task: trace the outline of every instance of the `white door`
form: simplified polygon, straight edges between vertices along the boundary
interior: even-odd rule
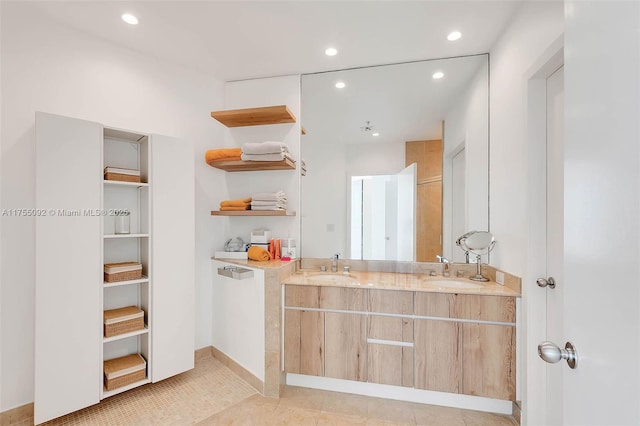
[[[414,261],[416,253],[415,231],[416,211],[417,173],[417,164],[413,163],[401,171],[397,175],[397,256],[396,260],[401,261]]]
[[[151,225],[152,267],[151,283],[152,289],[152,321],[150,325],[152,346],[151,380],[155,382],[193,368],[194,364],[195,329],[194,240],[195,225],[194,206],[194,162],[193,149],[187,142],[164,136],[151,135],[151,172],[149,183],[151,189],[152,217]]]
[[[562,293],[564,288],[563,274],[564,244],[563,234],[564,230],[564,156],[563,152],[564,138],[564,70],[560,68],[547,79],[546,98],[547,102],[546,173],[546,278],[552,277],[557,284],[554,289],[548,286],[538,290],[546,292],[547,319],[546,324],[546,339],[558,345],[564,346]],[[547,364],[546,371],[547,388],[554,390],[546,394],[547,420],[548,425],[562,425],[562,370],[567,365],[555,364]]]
[[[36,216],[35,348],[35,374],[34,421],[38,424],[99,402],[101,382],[99,373],[102,339],[101,311],[102,257],[102,233],[100,217],[83,214],[84,210],[101,208],[102,166],[102,126],[96,123],[43,113],[36,113],[36,208],[44,214]]]

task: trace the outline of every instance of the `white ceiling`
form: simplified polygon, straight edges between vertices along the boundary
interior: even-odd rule
[[[33,2],[30,6],[65,24],[103,39],[167,61],[203,71],[225,81],[280,75],[305,73],[408,61],[448,57],[488,52],[518,5],[518,1],[348,1],[148,1],[137,2],[121,1],[85,1],[76,2],[57,1]],[[136,14],[141,22],[136,26],[127,25],[119,17],[126,12]],[[457,42],[446,41],[446,35],[453,30],[460,30],[464,36]],[[323,53],[327,46],[334,46],[340,51],[336,57],[328,57]]]
[[[442,122],[453,104],[460,101],[462,93],[467,90],[471,81],[484,66],[482,75],[488,78],[488,66],[487,55],[472,56],[410,63],[306,75],[302,76],[302,120],[307,132],[303,141],[313,143],[367,144],[380,143],[401,143],[414,140],[430,140],[442,138]],[[443,79],[435,80],[430,76],[437,71],[445,72]],[[364,131],[360,128],[365,125],[368,120],[374,127],[373,131]],[[342,89],[334,88],[337,81],[345,81],[346,87]],[[374,131],[380,133],[376,138],[372,135]]]

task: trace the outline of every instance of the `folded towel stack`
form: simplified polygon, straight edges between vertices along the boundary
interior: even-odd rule
[[[252,195],[251,208],[253,210],[286,210],[287,206],[287,198],[285,193],[281,190],[274,193],[258,193]]]
[[[293,161],[289,154],[287,145],[281,142],[266,141],[268,142],[254,143],[247,143],[243,144],[241,150],[242,150],[241,159],[244,161],[281,161],[286,158]]]
[[[241,148],[225,148],[221,149],[215,149],[206,151],[205,156],[205,160],[207,164],[211,165],[218,161],[222,161],[241,160],[242,151]]]
[[[234,200],[225,200],[220,203],[220,211],[236,211],[251,210],[252,197],[242,199]]]

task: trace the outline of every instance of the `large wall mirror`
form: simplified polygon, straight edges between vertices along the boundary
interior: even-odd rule
[[[348,259],[417,261],[436,261],[436,255],[443,255],[452,261],[465,262],[464,254],[455,244],[455,239],[468,230],[488,230],[488,166],[489,150],[488,127],[488,55],[469,56],[302,75],[302,123],[306,131],[302,138],[301,156],[306,165],[306,175],[302,177],[301,214],[301,257],[328,258],[337,253]]]

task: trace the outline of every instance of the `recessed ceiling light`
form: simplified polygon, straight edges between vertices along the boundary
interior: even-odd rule
[[[138,18],[135,16],[131,14],[125,13],[127,14],[123,14],[121,18],[125,22],[132,25],[137,25],[138,23]]]
[[[325,50],[325,54],[328,56],[335,56],[338,52],[336,48],[330,47]]]
[[[340,81],[339,81],[335,83],[335,87],[339,89],[341,89],[347,86],[346,85],[344,82]]]
[[[432,75],[433,80],[434,79],[440,79],[444,77],[444,73],[440,71],[436,72]]]
[[[379,133],[375,132],[377,133],[372,133],[372,136],[376,137],[379,136]]]
[[[451,41],[455,41],[461,38],[462,34],[458,31],[454,31],[450,33],[449,33],[447,37],[448,40]]]

